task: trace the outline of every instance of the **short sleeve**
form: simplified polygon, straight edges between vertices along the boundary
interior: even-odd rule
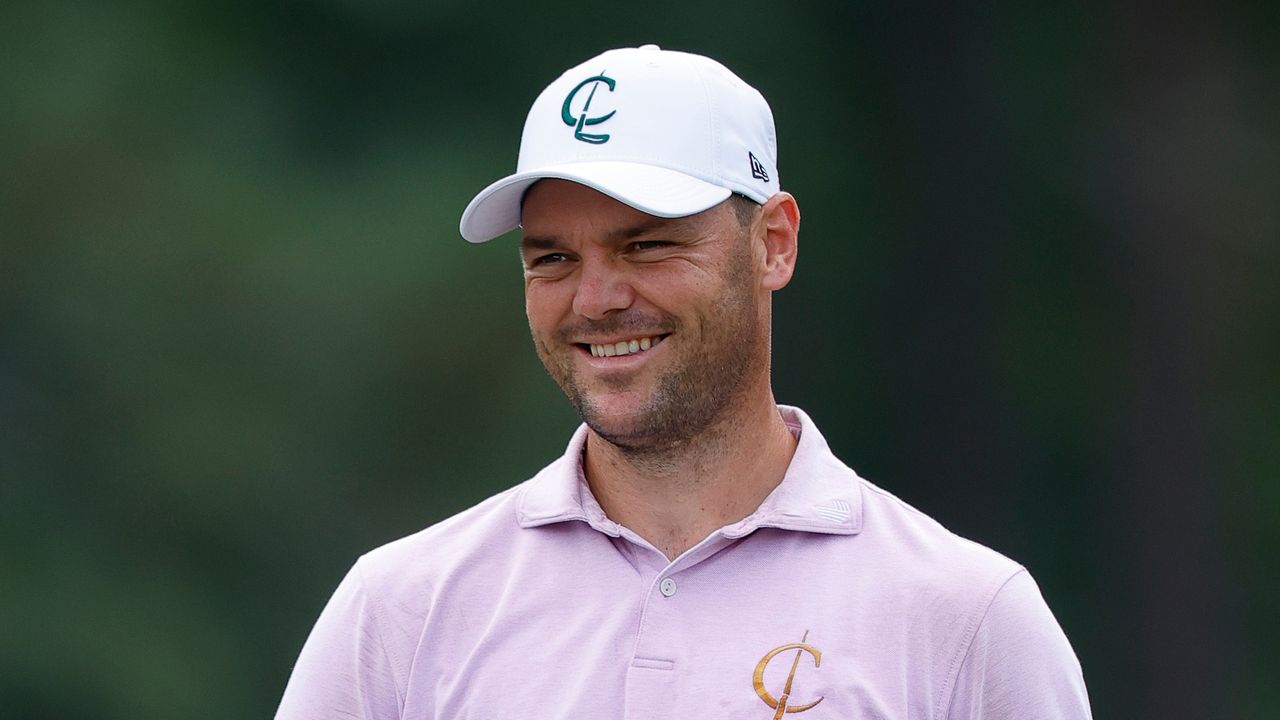
[[[1080,665],[1065,635],[1046,604],[1035,582],[1024,569],[1010,578],[994,597],[974,637],[957,675],[949,711],[943,716],[951,720],[1089,720],[1091,713]]]
[[[400,716],[401,704],[393,670],[384,645],[375,609],[367,592],[358,563],[342,581],[322,612],[305,643],[292,673],[276,715],[276,720],[352,720],[397,720]]]

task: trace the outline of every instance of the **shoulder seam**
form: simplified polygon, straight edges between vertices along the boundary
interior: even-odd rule
[[[949,665],[946,680],[938,696],[934,717],[943,720],[949,718],[956,690],[959,671],[972,652],[974,639],[985,621],[996,598],[1005,587],[1015,578],[1027,572],[1025,567],[1018,565],[1014,571],[997,584],[981,606],[981,613],[975,613],[970,623],[966,626],[965,635]],[[942,706],[945,698],[946,706]]]
[[[355,568],[361,592],[366,598],[369,605],[369,616],[380,649],[389,667],[393,668],[397,675],[406,676],[405,668],[400,667],[395,658],[391,656],[382,629],[382,608],[376,593],[369,592],[369,587],[364,575],[364,558],[360,557],[355,564]],[[403,716],[406,699],[398,677],[393,677],[393,687],[395,688],[398,714]]]

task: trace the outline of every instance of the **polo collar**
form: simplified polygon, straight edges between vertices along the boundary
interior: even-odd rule
[[[779,410],[788,427],[798,438],[797,448],[783,480],[750,516],[720,529],[725,537],[738,538],[765,527],[793,531],[850,535],[860,532],[862,522],[861,479],[832,453],[824,438],[807,415],[797,408],[779,404]],[[569,521],[583,521],[598,531],[614,537],[621,536],[623,528],[607,517],[591,492],[583,474],[581,462],[587,436],[585,423],[576,430],[562,456],[547,466],[525,484],[518,506],[518,521],[521,527],[528,528]]]

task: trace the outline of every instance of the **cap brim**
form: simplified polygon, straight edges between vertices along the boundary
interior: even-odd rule
[[[579,162],[549,166],[509,176],[493,183],[477,194],[464,211],[460,223],[460,232],[467,241],[474,243],[486,242],[519,226],[521,221],[521,206],[524,192],[538,180],[552,178],[568,180],[590,187],[647,214],[669,218],[689,216],[706,210],[728,198],[731,190],[671,169],[645,164],[617,161]]]

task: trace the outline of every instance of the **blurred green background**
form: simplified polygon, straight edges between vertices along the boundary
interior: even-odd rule
[[[1280,718],[1280,561],[1280,152],[1276,3],[1130,6],[1000,2],[965,9],[942,3],[761,2],[625,4],[319,0],[308,2],[17,2],[0,5],[0,716],[11,718],[269,717],[313,619],[359,553],[428,525],[528,476],[560,452],[577,419],[538,365],[525,329],[517,254],[510,240],[471,248],[456,233],[457,216],[475,191],[513,168],[521,124],[532,97],[562,70],[608,47],[652,42],[714,55],[766,94],[778,119],[781,178],[805,213],[797,278],[776,300],[775,374],[778,399],[806,408],[847,463],[954,529],[1029,566],[1080,655],[1098,718]]]

